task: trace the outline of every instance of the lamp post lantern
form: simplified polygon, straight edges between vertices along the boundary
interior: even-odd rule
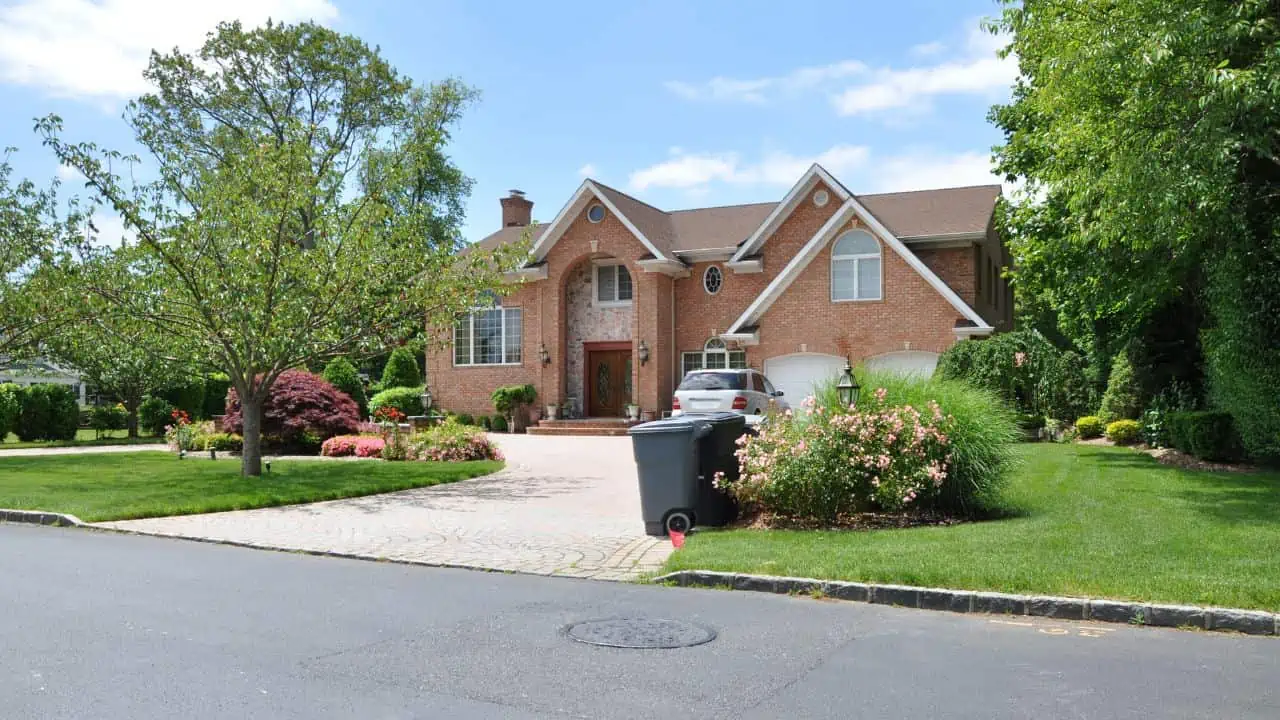
[[[856,404],[860,388],[853,373],[851,364],[847,359],[846,363],[836,387],[843,406],[850,408],[856,408]]]

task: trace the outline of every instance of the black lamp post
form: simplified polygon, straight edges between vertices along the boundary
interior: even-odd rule
[[[853,373],[852,367],[848,359],[836,387],[843,405],[846,407],[855,408],[860,388]]]

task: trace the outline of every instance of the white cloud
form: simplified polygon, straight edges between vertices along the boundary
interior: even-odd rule
[[[862,191],[869,192],[892,192],[999,183],[1001,179],[993,173],[991,154],[971,151],[954,154],[941,154],[923,151],[917,151],[885,158],[870,165],[873,171],[870,175],[872,186]]]
[[[586,178],[594,177],[597,173],[597,167],[592,163],[587,163],[578,169],[578,174],[583,177]]]
[[[64,164],[59,164],[56,170],[56,175],[58,179],[65,183],[69,183],[83,179],[83,177],[79,171],[72,167]]]
[[[927,107],[934,96],[950,94],[969,94],[992,95],[1008,89],[1017,75],[1016,57],[999,58],[996,51],[1007,43],[1005,38],[994,36],[980,29],[974,29],[968,34],[963,52],[957,57],[932,65],[902,69],[884,68],[871,72],[871,81],[845,89],[832,97],[832,103],[839,115],[848,116],[870,114],[892,109]]]
[[[150,89],[141,74],[153,48],[166,52],[177,46],[190,51],[198,47],[219,21],[239,20],[251,27],[264,23],[268,18],[285,22],[308,20],[327,23],[337,18],[337,8],[328,0],[220,0],[214,3],[183,0],[21,0],[0,10],[0,82],[41,88],[54,96],[97,99],[128,98]]]
[[[870,151],[864,146],[840,144],[814,156],[798,156],[783,152],[769,152],[756,162],[746,162],[736,153],[690,153],[676,152],[671,159],[633,172],[629,178],[629,187],[640,192],[649,188],[675,188],[689,191],[704,190],[712,183],[724,183],[736,185],[764,185],[787,186],[793,184],[815,161],[834,173],[851,172],[865,166]]]
[[[123,240],[133,241],[135,237],[132,232],[127,231],[121,217],[113,213],[100,212],[93,215],[91,222],[96,232],[89,230],[90,235],[95,245],[107,247],[119,247]]]
[[[704,82],[670,81],[664,84],[668,90],[688,100],[728,101],[755,104],[765,104],[776,95],[794,93],[819,87],[832,82],[865,73],[868,67],[856,60],[846,60],[825,65],[800,68],[781,76],[752,79],[737,79],[718,76]]]
[[[940,54],[946,50],[947,46],[944,43],[937,41],[914,45],[910,51],[913,56],[922,57],[931,57]]]

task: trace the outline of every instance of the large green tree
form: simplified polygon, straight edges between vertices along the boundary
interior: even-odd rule
[[[995,27],[1010,34],[1021,72],[1009,104],[993,109],[992,118],[1007,134],[996,156],[1003,173],[1026,180],[1029,198],[1011,208],[1007,217],[1020,289],[1051,308],[1074,340],[1113,353],[1173,307],[1184,308],[1184,324],[1200,320],[1211,402],[1233,413],[1247,445],[1259,457],[1280,453],[1280,409],[1273,400],[1280,373],[1280,207],[1280,0],[1007,0]]]
[[[444,154],[451,131],[475,93],[454,80],[417,88],[361,40],[312,24],[268,25],[251,31],[235,23],[218,25],[197,53],[153,53],[145,75],[157,90],[130,103],[126,119],[147,156],[140,173],[155,173],[153,181],[135,181],[126,172],[130,157],[62,139],[62,121],[50,116],[37,126],[61,161],[81,171],[91,188],[120,215],[137,240],[113,251],[82,243],[76,258],[93,269],[84,274],[83,286],[147,329],[148,343],[170,357],[186,358],[228,374],[244,409],[243,474],[260,474],[261,409],[277,377],[287,369],[337,356],[376,353],[405,337],[423,335],[424,323],[448,327],[482,290],[502,290],[502,274],[521,260],[521,248],[459,254],[462,199],[470,186]]]

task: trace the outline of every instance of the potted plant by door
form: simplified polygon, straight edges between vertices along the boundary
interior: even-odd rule
[[[636,421],[640,420],[640,413],[641,409],[639,405],[632,403],[628,403],[626,406],[626,413],[629,420]]]

